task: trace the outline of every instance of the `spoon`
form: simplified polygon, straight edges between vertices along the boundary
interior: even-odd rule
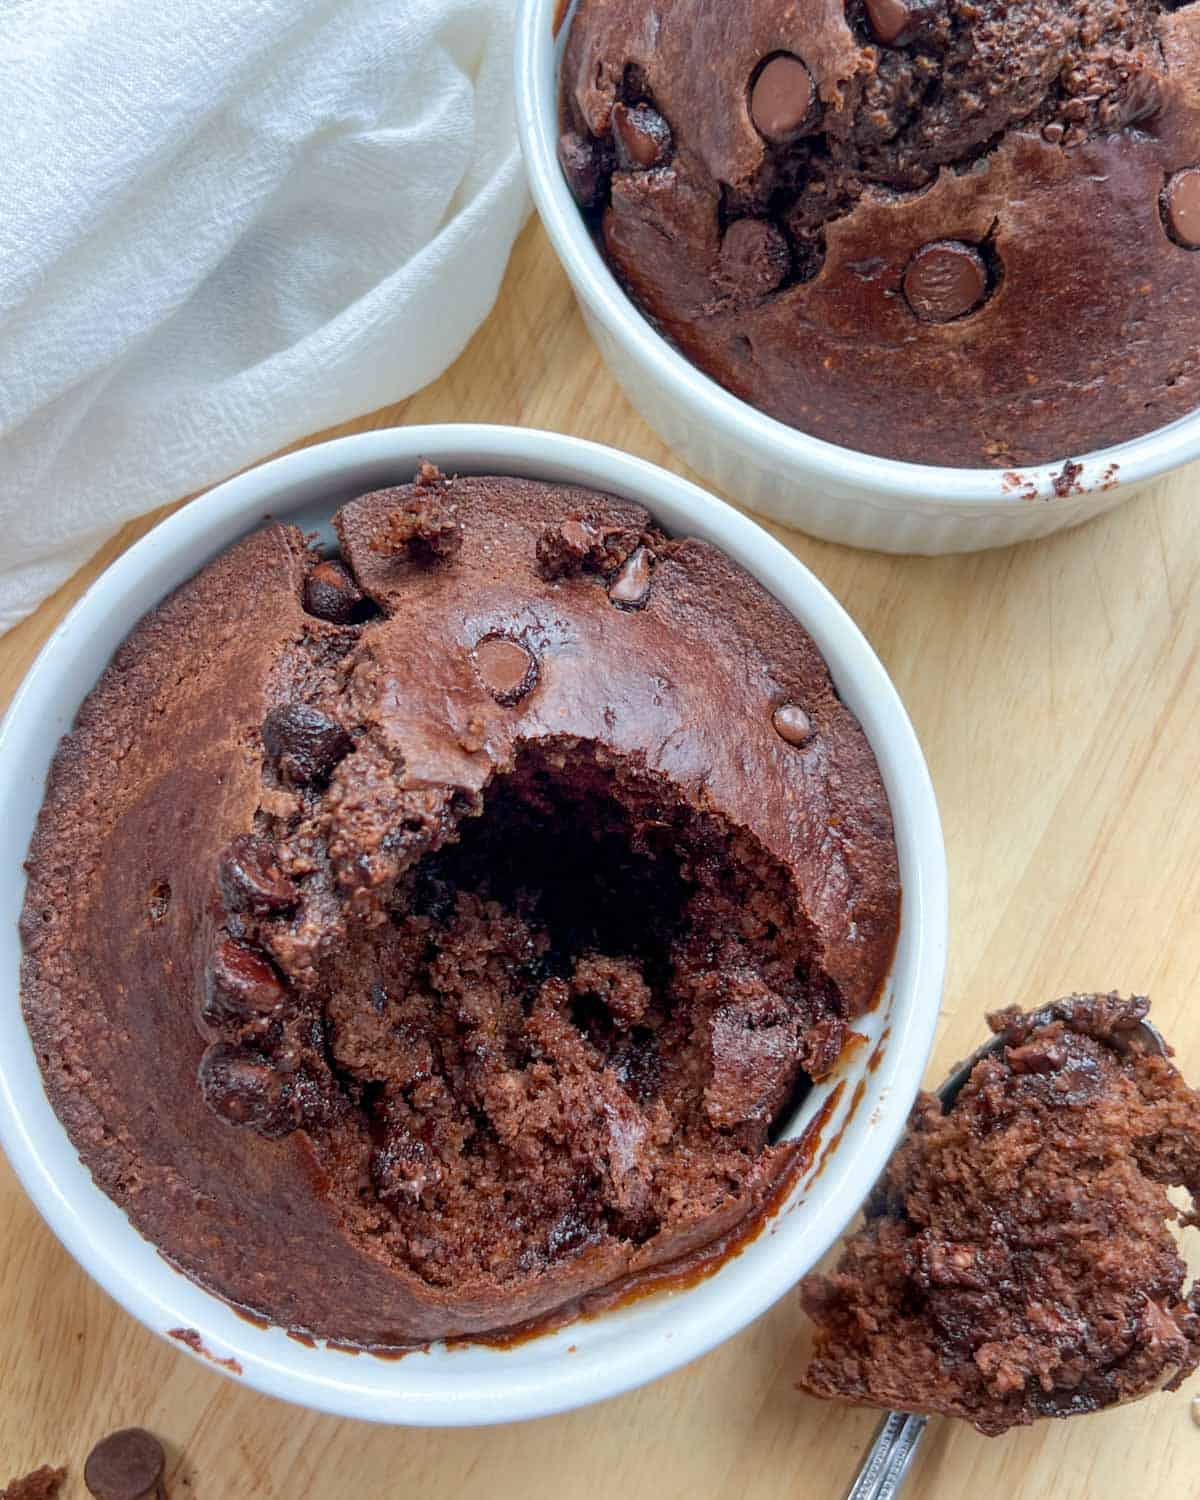
[[[856,1477],[844,1500],[892,1500],[899,1494],[929,1420],[925,1415],[892,1410],[881,1421]],[[986,1057],[996,1054],[1005,1044],[1005,1032],[1000,1032],[955,1066],[936,1092],[945,1112],[949,1111],[977,1064]],[[1170,1050],[1161,1034],[1151,1023],[1142,1019],[1127,1031],[1114,1033],[1111,1039],[1120,1050],[1131,1053],[1169,1055]],[[1037,1027],[1061,1020],[1070,1025],[1076,1012],[1075,1002],[1068,998],[1043,1006],[1022,1019]]]

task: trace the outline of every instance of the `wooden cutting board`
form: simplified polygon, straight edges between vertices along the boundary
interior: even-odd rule
[[[1200,1083],[1200,467],[1194,467],[1090,527],[1016,549],[966,557],[903,559],[847,551],[771,527],[840,597],[880,653],[913,717],[938,788],[951,867],[952,933],[947,989],[929,1083],[982,1038],[984,1011],[1009,1002],[1036,1003],[1073,990],[1147,991],[1185,1071]],[[875,1424],[875,1415],[821,1404],[796,1394],[792,1382],[806,1355],[807,1333],[794,1294],[717,1352],[655,1385],[593,1409],[530,1424],[473,1431],[390,1430],[302,1412],[239,1387],[148,1334],[92,1284],[51,1237],[0,1157],[0,1483],[43,1462],[69,1465],[66,1497],[83,1496],[82,1461],[93,1441],[118,1425],[148,1425],[168,1443],[172,1500],[265,1497],[545,1500],[840,1500]],[[337,429],[346,432],[402,423],[466,420],[543,426],[607,442],[687,473],[626,403],[588,339],[563,276],[536,222],[522,235],[494,314],[449,372],[418,396]],[[1183,1391],[1123,1409],[988,1440],[946,1421],[933,1424],[906,1493],[916,1500],[1149,1500],[1200,1498],[1200,1429],[1189,1417],[1195,1379]],[[94,576],[164,512],[129,527],[34,616],[0,640],[0,708],[7,702],[46,635]]]

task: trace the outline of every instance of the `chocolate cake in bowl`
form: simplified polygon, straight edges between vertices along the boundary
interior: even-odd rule
[[[275,1325],[355,1345],[391,1349],[556,1323],[753,1229],[800,1162],[785,1128],[808,1089],[829,1077],[887,979],[900,921],[899,863],[889,801],[874,753],[808,633],[759,582],[707,541],[666,533],[641,505],[575,485],[499,477],[452,478],[424,465],[411,483],[370,491],[336,510],[336,546],[314,547],[297,527],[269,521],[229,548],[135,624],[59,746],[31,847],[23,925],[23,1006],[51,1102],[95,1181],[164,1256],[207,1289]]]
[[[1107,448],[1169,424],[1200,407],[1200,8],[1167,0],[948,0],[759,0],[737,7],[700,0],[578,0],[562,60],[561,166],[616,278],[656,329],[726,390],[771,416],[825,442],[909,463],[1014,471]]]
[[[1048,535],[1106,513],[1200,454],[1200,404],[1196,382],[1198,252],[1188,247],[1200,143],[1195,4],[916,6],[757,2],[736,8],[686,0],[651,7],[640,0],[519,0],[516,43],[517,123],[537,211],[601,354],[635,408],[679,457],[737,503],[829,541],[899,553],[968,552]]]

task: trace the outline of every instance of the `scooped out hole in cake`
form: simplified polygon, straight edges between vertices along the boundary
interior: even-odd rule
[[[225,1120],[275,1134],[284,1120],[313,1133],[339,1165],[333,1179],[356,1185],[345,1206],[358,1228],[433,1284],[453,1284],[470,1272],[502,1281],[613,1238],[643,1244],[661,1231],[733,1207],[775,1146],[767,1138],[813,1077],[830,1071],[847,1030],[836,990],[811,972],[812,940],[784,868],[718,816],[700,812],[669,783],[590,744],[562,740],[525,745],[475,802],[461,805],[450,835],[401,871],[382,901],[386,922],[346,927],[318,983],[295,1003],[324,1041],[290,1082],[269,1083],[270,1052],[297,1032],[281,1017],[240,1064],[218,1043],[203,1075],[206,1097]],[[306,1120],[300,1097],[302,1074],[317,1111]],[[242,1104],[230,1097],[241,1080],[249,1091]]]

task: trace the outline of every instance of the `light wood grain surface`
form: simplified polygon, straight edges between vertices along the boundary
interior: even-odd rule
[[[952,932],[947,990],[929,1082],[982,1038],[984,1010],[1013,1001],[1032,1004],[1072,990],[1146,991],[1186,1073],[1200,1082],[1200,473],[1194,468],[1085,529],[1009,551],[940,559],[898,559],[843,550],[771,527],[844,602],[881,655],[913,717],[940,797],[951,873]],[[67,1497],[83,1496],[82,1461],[92,1442],[117,1425],[146,1424],[168,1443],[170,1495],[215,1500],[245,1497],[451,1497],[455,1500],[711,1500],[840,1500],[876,1417],[802,1398],[792,1387],[808,1341],[794,1295],[720,1350],[657,1384],[596,1408],[530,1424],[473,1431],[390,1430],[306,1413],[244,1390],[147,1333],[92,1284],[51,1237],[0,1157],[0,1483],[43,1462],[69,1465]],[[540,229],[532,223],[521,238],[495,313],[447,375],[412,399],[339,428],[340,432],[398,423],[468,420],[540,425],[611,443],[686,473],[630,408],[600,362]],[[1200,1498],[1200,1429],[1188,1416],[1195,1380],[1180,1392],[1116,1411],[989,1439],[948,1423],[933,1424],[907,1493],[925,1500]],[[129,527],[39,612],[0,640],[0,706],[6,703],[48,632],[99,570],[158,517]]]

